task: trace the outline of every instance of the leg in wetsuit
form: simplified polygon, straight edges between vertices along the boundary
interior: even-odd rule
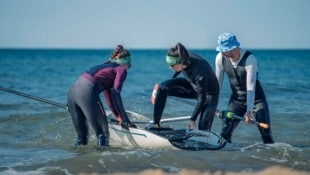
[[[163,82],[161,83],[159,88],[157,92],[156,98],[154,106],[154,124],[155,124],[159,125],[162,114],[166,103],[167,97],[168,96],[173,96],[183,98],[191,99],[195,99],[197,98],[197,94],[193,89],[190,83],[184,78],[175,78]],[[203,130],[210,130],[211,128],[217,106],[218,96],[215,97],[208,94],[206,104],[200,114],[199,124],[198,125],[198,129]]]
[[[263,143],[267,144],[270,143],[274,143],[272,136],[270,125],[269,114],[268,105],[266,101],[267,100],[260,100],[260,102],[255,103],[254,108],[254,112],[253,114],[256,120],[256,121],[266,123],[269,125],[269,128],[267,129],[262,128],[258,126],[259,132],[260,132]],[[238,125],[241,121],[237,119],[227,119],[227,118],[223,120],[223,126],[221,136],[227,140],[229,142],[231,142],[231,137],[234,130]],[[247,109],[245,104],[231,99],[229,105],[230,111],[239,116],[243,116],[245,113]]]
[[[218,99],[218,95],[207,95],[206,102],[206,104],[200,115],[199,123],[198,124],[198,128],[199,130],[203,130],[210,131],[213,123],[213,118],[214,120],[215,113],[217,109]]]
[[[100,101],[98,91],[95,90],[93,84],[88,80],[81,76],[69,91],[68,94],[68,107],[72,118],[73,124],[77,133],[78,139],[76,145],[86,145],[88,141],[88,134],[87,119],[94,130],[98,139],[98,146],[107,146],[109,143],[109,136],[108,123],[107,118],[104,112],[103,107]]]

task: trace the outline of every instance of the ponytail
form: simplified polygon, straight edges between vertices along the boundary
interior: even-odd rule
[[[110,61],[115,62],[121,65],[127,64],[130,68],[131,64],[131,55],[129,51],[125,49],[124,48],[122,45],[117,45],[117,46],[114,50],[111,55]]]
[[[168,50],[167,55],[173,57],[179,57],[180,59],[180,63],[186,65],[190,64],[189,53],[185,47],[184,47],[179,41],[176,45]]]
[[[124,47],[121,45],[117,45],[117,46],[112,53],[110,58],[112,59],[116,59],[115,58],[122,50],[124,50]]]

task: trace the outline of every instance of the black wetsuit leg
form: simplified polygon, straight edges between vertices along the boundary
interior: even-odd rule
[[[210,131],[212,126],[212,125],[216,110],[217,110],[218,99],[218,95],[207,95],[207,101],[203,108],[202,112],[201,112],[199,121],[198,125],[198,129],[201,130],[205,130]]]
[[[269,114],[268,107],[266,100],[264,100],[257,103],[255,103],[254,110],[254,114],[253,112],[256,121],[266,123],[270,126]],[[236,119],[224,119],[223,122],[223,126],[221,136],[227,140],[227,141],[231,142],[231,137],[234,130],[237,127],[240,122],[240,120]],[[235,101],[231,100],[230,107],[230,111],[239,116],[244,116],[245,112],[246,112],[246,105],[239,103]],[[263,128],[258,126],[258,129],[261,135],[264,144],[270,143],[274,143],[272,135],[271,128],[265,129]]]
[[[229,142],[231,142],[231,140],[232,134],[234,130],[238,125],[240,122],[241,121],[237,119],[225,118],[223,120],[223,126],[221,134],[222,137]],[[238,102],[231,99],[230,98],[229,106],[229,110],[232,112],[237,115],[242,116],[245,114],[246,110],[246,106]]]
[[[161,83],[157,92],[156,98],[154,106],[154,114],[153,118],[155,124],[159,124],[166,102],[167,96],[174,96],[182,98],[194,99],[197,98],[197,94],[193,89],[190,83],[184,78],[173,78],[175,79],[170,79]]]
[[[268,104],[267,104],[266,100],[263,100],[262,102],[255,104],[254,109],[254,116],[256,120],[256,121],[266,123],[270,126],[269,127],[268,129],[261,128],[263,127],[258,126],[258,129],[260,133],[264,144],[269,144],[274,143],[272,134],[271,129],[270,121],[269,112]]]

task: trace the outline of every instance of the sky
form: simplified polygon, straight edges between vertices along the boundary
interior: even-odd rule
[[[236,35],[243,48],[266,49],[310,49],[310,0],[304,0],[0,0],[0,48],[113,48],[118,44],[122,44],[127,48],[168,48],[181,41],[187,48],[208,49],[215,49],[218,35],[224,32],[231,32]]]

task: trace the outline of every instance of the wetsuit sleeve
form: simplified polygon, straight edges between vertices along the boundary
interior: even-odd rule
[[[126,80],[127,74],[127,70],[122,66],[118,66],[116,69],[116,76],[114,81],[114,85],[112,89],[109,91],[111,91],[111,95],[112,103],[114,107],[121,116],[124,121],[128,121],[128,118],[123,105],[121,95],[120,95],[124,81]]]
[[[128,121],[129,121],[128,117],[126,113],[123,105],[122,100],[120,93],[121,92],[116,91],[115,89],[111,89],[112,98],[113,104],[117,110],[120,115],[121,113],[122,120],[127,122]]]
[[[197,95],[198,93],[197,102],[195,108],[191,116],[191,119],[189,120],[195,121],[197,118],[202,109],[204,104],[205,104],[206,100],[207,84],[206,77],[202,75],[197,75],[195,78],[195,82],[194,82],[196,85]]]
[[[223,57],[221,53],[218,53],[215,60],[215,72],[219,85],[219,87],[220,91],[223,83],[224,75],[224,71],[223,67],[222,62]]]
[[[113,87],[115,90],[120,92],[122,89],[123,84],[126,79],[127,75],[127,71],[123,66],[119,66],[115,69],[116,71],[116,76],[115,78]]]
[[[246,82],[247,90],[247,111],[253,111],[255,95],[255,91],[257,75],[257,61],[255,57],[251,54],[247,59],[245,67],[247,74]]]
[[[115,107],[114,106],[112,102],[111,90],[107,89],[109,90],[106,90],[102,93],[104,93],[105,100],[107,104],[111,110],[113,114],[117,117],[119,114],[119,113]]]

